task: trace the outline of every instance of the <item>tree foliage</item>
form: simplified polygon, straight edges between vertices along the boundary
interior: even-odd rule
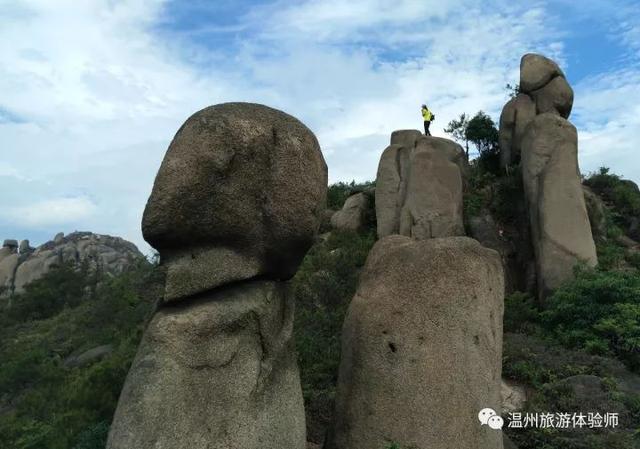
[[[474,147],[478,156],[478,163],[484,171],[492,173],[499,173],[499,147],[498,130],[493,120],[484,111],[480,111],[470,118],[465,114],[461,114],[457,120],[452,120],[444,131],[450,135],[459,142],[464,143],[467,155],[469,158],[469,143]]]

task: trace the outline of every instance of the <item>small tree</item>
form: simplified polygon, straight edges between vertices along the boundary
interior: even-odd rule
[[[473,144],[479,155],[479,163],[486,171],[498,173],[499,167],[499,157],[498,130],[492,119],[482,111],[478,111],[470,120],[466,114],[462,114],[459,119],[451,121],[448,126],[444,131],[449,134],[456,140],[460,142],[464,142],[467,156],[469,158],[469,143]]]
[[[467,128],[469,123],[469,119],[465,113],[460,115],[458,120],[453,120],[449,122],[448,126],[443,131],[451,135],[455,140],[459,142],[464,143],[467,158],[468,160],[469,154],[469,141],[466,135]]]
[[[519,84],[515,84],[513,85],[509,83],[507,83],[505,87],[505,88],[508,92],[509,98],[515,98],[520,92],[520,88]]]

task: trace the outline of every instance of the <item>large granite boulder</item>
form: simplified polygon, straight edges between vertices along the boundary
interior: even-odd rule
[[[564,118],[568,118],[572,110],[574,95],[573,90],[569,84],[563,76],[557,76],[543,87],[530,93],[536,104],[536,110],[537,114],[541,114],[549,112],[558,114]]]
[[[383,151],[377,170],[375,197],[377,229],[378,238],[393,234],[398,234],[399,230],[399,224],[400,210],[404,200],[404,196],[406,192],[406,180],[408,168],[409,154],[412,149],[396,144],[392,144]]]
[[[421,240],[438,237],[464,235],[462,194],[463,190],[461,173],[459,168],[450,158],[448,154],[438,148],[441,142],[431,140],[421,140],[421,145],[414,150],[411,158],[404,201],[400,213],[399,234]]]
[[[524,133],[528,125],[535,116],[544,113],[555,113],[564,118],[568,118],[572,110],[574,95],[573,91],[560,67],[553,61],[541,55],[535,54],[526,54],[521,58],[519,93],[504,106],[500,119],[499,134],[500,158],[501,166],[505,167],[519,163]]]
[[[392,133],[391,145],[382,153],[377,173],[375,197],[377,229],[379,238],[393,234],[399,234],[421,239],[464,234],[462,219],[462,196],[463,176],[468,168],[464,151],[461,147],[448,139],[420,136],[418,131],[403,130]]]
[[[580,261],[592,267],[598,263],[580,178],[577,156],[577,131],[572,124],[558,115],[551,113],[546,113],[537,116],[528,126],[523,140],[522,171],[524,188],[529,210],[533,245],[536,257],[539,298],[544,298],[548,293],[573,276],[573,268]]]
[[[392,441],[406,447],[449,449],[454,441],[455,447],[502,449],[502,434],[478,423],[478,412],[488,406],[499,412],[501,404],[502,327],[503,305],[503,274],[499,254],[466,237],[439,238],[419,241],[395,235],[378,240],[368,257],[357,292],[349,307],[342,334],[342,354],[336,398],[335,423],[327,441],[328,449],[360,449],[383,448]]]
[[[254,278],[287,279],[294,274],[302,258],[311,244],[319,225],[326,198],[327,169],[316,138],[304,124],[283,112],[261,105],[245,103],[227,103],[206,108],[191,116],[178,131],[165,155],[144,213],[142,228],[145,239],[161,253],[162,262],[167,268],[165,301],[172,301],[231,282]]]
[[[341,210],[334,213],[331,218],[331,224],[334,229],[357,231],[361,230],[366,226],[367,213],[370,207],[370,200],[368,195],[362,191],[347,198]]]
[[[124,386],[107,442],[108,449],[150,449],[161,448],[184,449],[303,449],[305,445],[305,424],[302,395],[292,335],[293,319],[293,305],[282,284],[268,281],[254,281],[240,284],[202,296],[199,300],[160,309],[148,326]]]
[[[519,90],[526,94],[530,94],[534,91],[543,87],[548,84],[551,80],[557,77],[564,77],[564,74],[556,62],[542,55],[529,53],[524,55],[521,59],[520,68],[520,77]]]
[[[526,127],[536,114],[536,103],[527,95],[521,93],[509,101],[504,107],[500,117],[499,129],[500,162],[502,167],[517,163],[520,159],[522,140]]]
[[[292,340],[293,303],[283,280],[293,275],[314,238],[320,222],[326,195],[327,170],[315,136],[302,123],[285,113],[260,105],[235,103],[208,107],[188,119],[172,142],[158,174],[142,221],[145,238],[160,251],[161,262],[168,267],[165,295],[144,336],[124,386],[108,437],[107,449],[206,449],[304,449],[306,440],[305,415],[295,351]]]

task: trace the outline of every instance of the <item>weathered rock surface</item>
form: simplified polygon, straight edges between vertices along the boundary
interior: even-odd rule
[[[164,299],[145,334],[122,391],[108,438],[107,449],[155,449],[159,448],[210,449],[303,449],[306,443],[305,414],[293,340],[293,298],[287,294],[287,284],[280,282],[295,273],[319,226],[326,195],[327,170],[315,137],[302,123],[284,113],[260,105],[235,103],[215,106],[200,111],[187,120],[172,142],[159,172],[143,218],[144,237],[157,248],[168,269]]]
[[[520,80],[519,87],[521,92],[528,94],[547,85],[553,79],[560,76],[564,78],[564,74],[558,65],[552,60],[542,55],[532,53],[523,55],[520,65]]]
[[[86,351],[76,356],[69,357],[64,361],[64,365],[68,367],[79,367],[87,365],[100,360],[105,357],[109,355],[113,352],[113,346],[109,344],[96,347]]]
[[[538,294],[542,298],[566,280],[573,276],[573,267],[580,261],[592,267],[598,263],[580,179],[577,156],[577,131],[571,123],[557,115],[549,113],[537,116],[527,128],[523,141],[522,168],[524,189],[528,204],[534,250],[536,255],[536,264],[538,283]]]
[[[285,293],[285,287],[278,282],[258,281],[245,283],[205,295],[196,301],[163,308],[154,316],[147,329],[124,386],[106,446],[111,449],[151,448],[200,449],[301,449],[305,447],[305,429],[303,403],[295,353],[292,340],[293,305]]]
[[[568,118],[572,110],[574,94],[562,71],[555,62],[541,55],[535,54],[525,54],[521,60],[519,93],[504,106],[500,119],[499,135],[500,157],[501,167],[519,163],[522,146],[522,141],[526,128],[536,115],[547,113],[555,113],[564,118]]]
[[[145,239],[161,252],[162,262],[167,268],[165,301],[172,301],[231,282],[254,278],[287,279],[293,275],[317,232],[326,198],[327,169],[316,138],[310,130],[298,120],[280,111],[261,105],[245,103],[227,103],[206,108],[191,116],[178,131],[165,155],[144,213],[142,228]]]
[[[606,215],[604,203],[599,196],[592,191],[588,186],[582,184],[586,207],[593,236],[605,236],[606,232]]]
[[[502,413],[503,416],[508,413],[516,411],[523,411],[526,403],[527,397],[526,389],[522,386],[508,380],[503,379],[501,385]]]
[[[536,114],[536,106],[533,100],[527,95],[521,93],[507,103],[504,107],[500,118],[499,133],[500,159],[501,165],[503,167],[519,162],[521,153],[522,138],[526,127]]]
[[[62,233],[57,234],[54,240],[47,242],[35,249],[29,246],[29,240],[24,240],[20,244],[2,248],[0,252],[0,286],[6,286],[6,294],[12,292],[19,293],[23,291],[26,285],[40,278],[52,268],[66,262],[73,263],[87,262],[90,268],[102,270],[105,274],[118,274],[123,272],[137,260],[143,257],[135,245],[121,238],[87,232],[74,232],[65,237]]]
[[[382,237],[393,234],[400,234],[419,239],[465,234],[462,219],[462,185],[467,163],[464,151],[460,146],[449,140],[435,137],[424,137],[417,131],[402,130],[392,133],[391,144],[382,154],[377,173],[375,199],[378,237]]]
[[[412,155],[407,183],[405,200],[400,213],[399,234],[421,240],[438,237],[464,235],[462,192],[462,179],[460,171],[457,165],[449,159],[448,155],[431,146],[426,142],[423,146],[419,146]]]
[[[477,412],[485,407],[500,408],[503,295],[502,267],[497,253],[466,237],[441,238],[417,241],[401,236],[389,236],[377,242],[367,260],[358,290],[349,307],[342,334],[342,354],[337,392],[335,424],[327,443],[328,449],[361,449],[384,448],[391,440],[406,447],[437,449],[450,448],[453,440],[459,448],[502,448],[502,434],[478,424]]]
[[[535,102],[537,114],[541,114],[549,112],[558,114],[564,118],[568,118],[572,110],[574,94],[572,88],[563,76],[557,76],[543,87],[530,93]]]
[[[364,192],[359,192],[347,198],[341,210],[334,213],[331,218],[331,224],[334,229],[358,231],[362,229],[366,223],[366,214],[370,207],[370,201],[368,196]]]
[[[15,272],[19,262],[19,256],[14,247],[8,246],[4,246],[0,250],[0,296],[6,295],[12,291],[13,287],[13,280],[15,276]]]

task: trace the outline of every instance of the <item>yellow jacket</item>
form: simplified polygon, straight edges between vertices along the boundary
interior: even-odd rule
[[[422,108],[422,112],[423,120],[426,121],[431,121],[432,119],[432,115],[431,110],[430,112],[428,108]]]

